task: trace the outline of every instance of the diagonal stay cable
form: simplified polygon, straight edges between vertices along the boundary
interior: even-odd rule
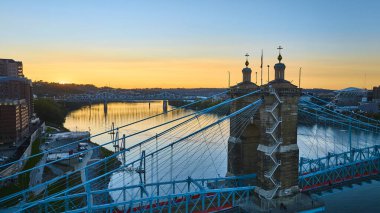
[[[84,142],[96,137],[102,135],[109,133],[113,131],[127,127],[147,120],[175,111],[181,109],[185,108],[190,106],[204,101],[209,100],[218,96],[226,94],[230,91],[228,90],[223,92],[222,92],[206,98],[207,99],[203,99],[178,107],[174,108],[170,110],[165,113],[161,113],[144,118],[140,120],[136,121],[117,127],[115,127],[115,129],[108,130],[91,136],[65,144],[61,146],[52,148],[48,151],[44,151],[40,153],[29,156],[28,158],[22,159],[17,160],[6,164],[0,165],[0,168],[6,167],[15,163],[17,163],[40,155],[50,151],[62,149],[62,148],[75,144],[79,142]]]
[[[262,99],[259,99],[237,111],[234,112],[229,115],[225,116],[217,121],[205,127],[186,136],[172,143],[153,152],[145,155],[145,159],[148,156],[155,154],[172,146],[200,133],[201,132],[206,130],[224,121],[225,120],[235,116],[256,105],[262,103]],[[87,184],[89,184],[97,180],[118,170],[120,169],[115,169],[114,171],[110,171],[103,174],[99,176],[84,183],[77,185],[73,187],[57,193],[51,196],[44,198],[46,199],[60,195],[64,194]],[[44,202],[43,199],[42,201],[38,201],[31,203],[29,203],[29,205],[24,206],[22,210],[26,209],[24,208],[29,208]],[[131,162],[127,165],[126,166],[133,164],[131,163],[136,163],[142,159],[138,159],[133,162]],[[114,157],[118,155],[118,153],[116,153],[108,157]]]

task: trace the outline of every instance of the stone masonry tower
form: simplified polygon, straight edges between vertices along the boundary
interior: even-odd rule
[[[278,63],[274,66],[275,72],[275,79],[267,84],[259,87],[253,83],[244,81],[231,88],[231,97],[237,97],[257,89],[261,89],[261,92],[243,99],[232,106],[231,111],[234,111],[250,103],[259,98],[263,98],[263,103],[250,123],[246,128],[234,135],[230,135],[228,147],[228,175],[237,175],[255,173],[257,174],[257,187],[255,191],[257,196],[265,200],[270,200],[282,197],[287,197],[299,193],[298,184],[298,165],[299,151],[297,143],[297,120],[298,102],[300,95],[300,89],[285,79],[285,64],[281,63],[282,58],[280,50],[283,48],[279,47]],[[231,130],[240,127],[237,119],[231,119],[230,126]]]
[[[257,171],[255,165],[257,164],[255,152],[249,152],[252,150],[256,150],[258,145],[258,144],[252,142],[251,138],[257,137],[254,135],[258,133],[257,127],[251,123],[245,128],[244,128],[242,123],[237,121],[241,120],[239,116],[235,117],[231,118],[230,126],[230,130],[231,134],[228,141],[228,168],[227,175],[235,175],[256,173]],[[247,66],[249,65],[248,58],[248,54],[246,54],[247,59],[245,63],[246,67],[242,69],[243,78],[242,82],[232,87],[230,94],[231,98],[235,98],[241,96],[259,89],[257,85],[251,82],[251,76],[252,70]],[[235,111],[251,103],[259,98],[260,94],[252,96],[248,96],[237,101],[231,106],[231,112]]]
[[[260,123],[262,131],[266,133],[256,140],[260,141],[258,147],[258,162],[257,167],[258,187],[256,191],[259,197],[269,200],[278,197],[290,196],[299,192],[298,185],[298,171],[299,151],[297,143],[297,130],[298,102],[300,95],[300,89],[285,79],[285,64],[281,63],[282,58],[280,50],[283,48],[279,47],[279,54],[278,58],[279,62],[274,66],[275,72],[275,79],[267,84],[260,87],[262,88],[264,100],[264,103],[260,109]]]

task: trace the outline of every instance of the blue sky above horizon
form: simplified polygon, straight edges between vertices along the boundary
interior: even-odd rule
[[[13,58],[24,62],[26,75],[34,80],[81,83],[93,83],[99,86],[110,85],[116,87],[130,88],[143,87],[225,87],[227,83],[227,71],[231,71],[231,82],[241,82],[241,70],[244,65],[244,55],[247,51],[251,55],[250,60],[254,72],[259,72],[261,48],[264,50],[264,65],[269,64],[272,68],[276,61],[278,44],[283,46],[283,62],[287,64],[286,78],[298,82],[298,68],[303,67],[303,87],[320,87],[336,89],[352,86],[369,88],[380,83],[379,59],[380,41],[380,1],[326,1],[210,1],[137,1],[73,0],[59,1],[37,0],[33,1],[3,0],[0,4],[0,58]]]

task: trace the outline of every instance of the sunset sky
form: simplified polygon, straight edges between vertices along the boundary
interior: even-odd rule
[[[380,84],[380,1],[328,0],[300,1],[248,1],[196,0],[146,1],[67,0],[63,1],[41,0],[0,0],[0,58],[10,58],[23,61],[25,75],[33,80],[40,80],[67,83],[90,83],[99,86],[108,86],[126,88],[167,87],[226,87],[228,83],[228,71],[231,71],[231,84],[242,81],[241,69],[244,67],[245,53],[249,53],[254,76],[255,71],[260,72],[260,51],[264,50],[264,82],[266,82],[267,64],[271,66],[270,74],[273,78],[273,66],[276,62],[278,45],[283,46],[283,61],[287,66],[285,77],[298,85],[298,67],[303,69],[302,88],[323,88],[338,89],[352,86],[371,88]]]

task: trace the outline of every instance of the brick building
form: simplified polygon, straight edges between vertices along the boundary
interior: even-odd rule
[[[29,124],[33,114],[33,101],[32,84],[31,80],[24,78],[22,62],[11,60],[13,59],[0,59],[0,144],[6,147],[11,146],[17,146],[29,136]]]
[[[29,109],[26,100],[22,99],[23,100],[6,100],[0,101],[0,145],[8,144],[10,146],[16,146],[17,142],[27,137],[29,132]]]
[[[31,80],[27,79],[28,78],[14,77],[4,77],[0,76],[0,101],[19,100],[20,100],[24,99],[27,105],[28,109],[28,114],[29,118],[31,118],[33,113],[33,101],[32,84]]]

